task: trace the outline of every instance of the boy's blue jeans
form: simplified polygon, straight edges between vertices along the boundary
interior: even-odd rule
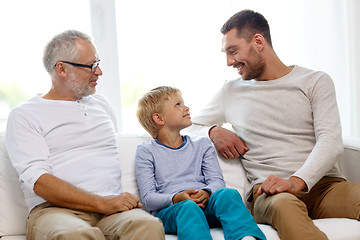
[[[199,240],[212,239],[210,232],[210,227],[223,226],[224,236],[225,240],[238,240],[246,236],[253,236],[259,239],[265,240],[266,238],[255,222],[252,216],[244,204],[240,195],[235,189],[225,188],[221,188],[212,194],[205,209],[201,209],[196,203],[190,200],[183,201],[162,209],[154,215],[162,220],[166,233],[170,233],[177,234],[179,240],[191,240],[195,239]]]

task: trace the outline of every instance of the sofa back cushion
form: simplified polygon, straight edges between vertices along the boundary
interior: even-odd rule
[[[360,182],[360,176],[359,172],[360,168],[360,138],[350,137],[345,137],[343,138],[344,146],[344,155],[342,161],[339,162],[340,168],[347,178],[348,182]]]
[[[25,234],[25,226],[28,212],[18,178],[18,174],[13,167],[8,156],[5,144],[5,136],[4,132],[0,132],[0,205],[1,209],[0,214],[0,236],[9,235],[20,235]]]

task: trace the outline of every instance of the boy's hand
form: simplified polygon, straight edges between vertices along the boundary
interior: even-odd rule
[[[210,197],[210,193],[208,191],[201,189],[196,191],[198,192],[190,196],[197,204],[200,208],[205,208],[207,204],[208,200]]]
[[[173,202],[174,204],[185,200],[190,200],[195,202],[201,208],[205,208],[205,207],[210,196],[210,194],[205,190],[199,189],[201,190],[190,189],[174,195],[173,200]]]
[[[190,200],[194,201],[194,200],[191,196],[197,193],[198,191],[194,189],[189,189],[187,190],[186,190],[180,193],[175,194],[173,198],[173,202],[174,204],[185,200]]]

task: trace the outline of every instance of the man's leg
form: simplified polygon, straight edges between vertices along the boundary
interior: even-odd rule
[[[315,219],[324,218],[348,218],[360,220],[360,183],[352,182],[348,182],[343,179],[339,178],[328,177],[324,177],[318,182],[304,198],[304,201],[307,205],[309,210],[309,214],[311,218]]]
[[[100,229],[92,226],[92,222],[96,222],[97,218],[96,214],[79,211],[63,208],[56,207],[48,203],[43,203],[32,210],[27,221],[27,231],[26,236],[27,240],[46,240],[50,239],[59,240],[71,240],[75,239],[82,240],[98,240],[105,239]]]
[[[132,240],[139,240],[146,239],[161,240],[165,239],[165,236],[163,226],[160,220],[141,209],[133,209],[128,211],[122,212],[103,217],[96,226],[101,229],[107,240],[115,240],[119,239]]]
[[[315,240],[328,239],[326,235],[315,226],[312,220],[308,215],[307,206],[299,198],[289,193],[282,193],[274,195],[269,195],[263,194],[257,197],[256,193],[260,185],[256,185],[253,190],[254,200],[253,212],[256,223],[264,223],[272,225],[277,230],[279,235],[282,240]]]
[[[172,205],[157,212],[155,216],[159,217],[162,221],[164,225],[165,231],[167,233],[177,234],[179,240],[211,240],[212,238],[210,233],[210,229],[206,219],[204,213],[200,207],[194,202],[190,200],[186,200]]]
[[[237,190],[228,188],[221,188],[211,195],[207,206],[205,209],[205,214],[208,215],[215,216],[217,220],[221,222],[224,231],[224,235],[225,239],[234,240],[241,239],[246,236],[252,236],[261,239],[265,240],[267,238],[265,236],[257,225],[249,211],[244,204],[240,195]]]

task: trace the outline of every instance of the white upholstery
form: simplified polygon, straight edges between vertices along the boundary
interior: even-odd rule
[[[11,164],[7,154],[4,142],[4,135],[3,131],[0,135],[0,232],[1,240],[25,240],[25,224],[27,216],[27,212],[18,180],[17,175]],[[139,192],[136,181],[134,167],[134,157],[137,145],[141,142],[151,138],[147,135],[140,135],[120,134],[118,140],[120,152],[120,163],[122,167],[122,183],[124,190],[133,194],[139,197]],[[360,222],[355,220],[345,219],[321,219],[313,221],[320,229],[326,233],[330,240],[360,240]],[[347,176],[350,181],[360,181],[360,174],[357,173],[360,171],[360,140],[348,138],[344,138],[345,152],[345,157],[344,161],[340,163],[341,168]],[[227,186],[238,190],[243,197],[248,184],[241,163],[237,160],[224,160],[219,158],[220,163]],[[261,224],[259,225],[269,240],[279,240],[277,233],[271,226]],[[223,233],[221,228],[211,229],[211,234],[215,240],[224,240]],[[166,240],[177,240],[176,235],[166,235]]]

